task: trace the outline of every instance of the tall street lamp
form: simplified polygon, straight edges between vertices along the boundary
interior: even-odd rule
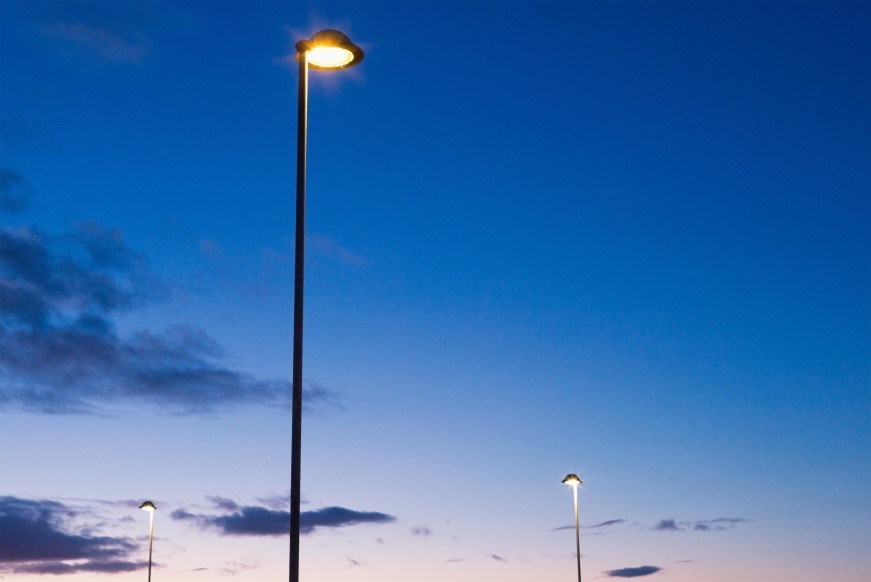
[[[578,505],[578,486],[583,482],[576,474],[570,473],[562,481],[562,483],[569,485],[573,488],[574,500],[574,516],[576,535],[576,546],[577,564],[578,582],[581,582],[581,559],[579,539],[579,528]]]
[[[154,514],[156,507],[152,501],[144,501],[139,507],[139,509],[149,512],[149,547],[148,570],[148,582],[151,582],[152,559],[153,537],[153,532]]]
[[[299,65],[296,205],[293,352],[292,388],[292,438],[291,471],[290,542],[290,582],[299,582],[300,499],[301,437],[302,405],[303,303],[305,216],[307,132],[308,69],[329,70],[349,68],[360,63],[364,56],[362,49],[352,43],[346,35],[337,30],[327,29],[317,33],[309,40],[301,40],[295,46]]]

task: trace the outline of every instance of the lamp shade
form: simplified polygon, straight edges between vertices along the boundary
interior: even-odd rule
[[[582,483],[582,481],[576,474],[570,473],[561,482],[568,485],[578,485]]]
[[[364,51],[352,42],[344,33],[333,29],[326,29],[317,33],[309,40],[301,40],[295,45],[298,53],[307,53],[307,59],[310,66],[318,70],[331,70],[348,68],[359,64],[364,58]]]
[[[141,509],[147,511],[155,511],[156,507],[152,501],[145,501],[138,507]]]

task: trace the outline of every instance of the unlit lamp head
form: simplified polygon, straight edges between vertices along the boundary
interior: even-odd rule
[[[152,501],[144,501],[139,507],[139,509],[146,511],[152,512],[156,510],[156,507]]]
[[[317,33],[309,40],[299,41],[296,45],[297,53],[307,53],[307,61],[312,68],[320,70],[329,70],[349,68],[358,64],[364,59],[364,51],[352,42],[344,33],[333,29],[326,29]]]
[[[566,476],[562,481],[563,485],[564,484],[575,486],[580,485],[583,481],[575,474],[571,473]]]

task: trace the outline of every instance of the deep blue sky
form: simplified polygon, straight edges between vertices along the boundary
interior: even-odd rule
[[[583,553],[591,575],[621,577],[621,569],[650,565],[662,580],[860,580],[867,572],[871,422],[871,7],[868,2],[543,2],[160,3],[6,2],[0,5],[0,108],[3,170],[4,302],[1,455],[7,520],[55,501],[76,509],[76,520],[56,526],[84,538],[97,522],[108,536],[138,536],[141,517],[118,499],[156,498],[163,526],[162,576],[186,581],[195,568],[205,580],[231,569],[247,581],[280,575],[286,563],[286,537],[217,537],[214,512],[247,516],[285,509],[264,499],[287,495],[289,431],[284,392],[290,373],[296,67],[287,61],[295,41],[326,27],[343,29],[367,51],[362,65],[344,72],[311,74],[305,379],[314,404],[305,426],[303,489],[311,511],[331,507],[395,517],[391,522],[353,513],[349,522],[328,521],[303,540],[303,572],[315,577],[351,576],[371,580],[567,577],[574,571],[570,531],[570,497],[558,482],[570,470],[584,477],[582,521],[589,525],[622,520],[590,531]],[[147,472],[127,452],[145,442],[164,460]],[[116,568],[118,580],[136,579],[139,553],[119,554]],[[12,579],[31,579],[20,564],[0,555]],[[48,558],[26,567],[48,572]]]

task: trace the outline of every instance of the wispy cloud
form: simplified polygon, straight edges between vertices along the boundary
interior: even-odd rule
[[[207,496],[207,500],[214,504],[216,508],[225,510],[230,511],[236,511],[240,509],[240,506],[234,501],[230,499],[225,498],[218,496]]]
[[[289,501],[290,493],[289,491],[284,495],[275,495],[260,497],[256,498],[260,503],[270,509],[277,510],[285,509],[289,507],[290,502]],[[308,503],[306,499],[301,499],[302,504]]]
[[[432,529],[427,526],[415,526],[411,528],[410,533],[415,536],[422,537],[429,537],[433,535]]]
[[[592,525],[583,527],[586,529],[598,529],[610,527],[612,526],[624,524],[627,521],[624,519],[612,519]]]
[[[688,531],[710,532],[711,531],[728,531],[740,524],[750,521],[745,518],[736,518],[722,517],[708,520],[684,521],[679,522],[674,519],[662,519],[651,528],[655,531],[667,532]]]
[[[509,561],[505,558],[494,553],[492,553],[488,556],[492,559],[496,561],[503,562],[507,562]]]
[[[217,498],[222,500],[220,508],[234,507],[227,513],[218,515],[196,514],[183,509],[174,510],[171,514],[171,519],[194,522],[199,528],[214,530],[222,535],[263,536],[288,535],[289,531],[290,512],[281,510],[276,510],[260,506],[238,506],[223,498]],[[378,512],[357,511],[341,507],[334,506],[311,511],[300,512],[300,533],[305,534],[312,534],[319,528],[337,528],[365,524],[380,524],[393,522],[396,518],[390,515]]]
[[[220,567],[216,568],[218,572],[224,575],[233,576],[239,573],[263,567],[260,563],[256,562],[232,561],[226,561]],[[209,568],[201,568],[198,570],[209,570]]]
[[[648,576],[664,570],[663,568],[655,566],[645,565],[646,566],[630,567],[606,571],[604,573],[607,577],[626,578],[631,578]]]
[[[14,119],[0,119],[0,143],[9,150],[16,150],[35,151],[43,153],[60,153],[61,148],[56,136],[49,130],[45,124],[37,119],[29,118],[16,118]]]
[[[10,214],[23,212],[29,204],[32,192],[29,183],[26,178],[17,172],[4,168],[0,170],[0,212]]]
[[[77,532],[71,524],[78,515],[78,511],[57,501],[25,499],[11,496],[0,497],[0,572],[43,574],[69,574],[81,572],[100,572],[107,573],[128,572],[142,568],[145,563],[131,560],[129,555],[139,547],[127,538],[92,535],[91,528],[80,527]]]
[[[137,403],[151,404],[160,411],[172,414],[212,413],[241,403],[284,407],[290,399],[290,383],[285,380],[262,379],[224,365],[224,349],[204,331],[192,326],[177,326],[161,332],[142,330],[123,337],[114,329],[113,316],[161,298],[162,290],[148,273],[143,258],[128,246],[120,231],[90,221],[63,235],[51,236],[31,227],[0,227],[0,344],[0,367],[6,378],[0,386],[0,404],[37,413],[74,414],[100,414]],[[313,383],[303,388],[306,409],[323,405],[341,407],[335,394],[322,386]]]
[[[307,237],[308,248],[314,253],[319,256],[348,265],[357,266],[367,266],[368,260],[340,245],[332,239],[322,235],[315,234]]]
[[[76,47],[88,56],[104,61],[124,63],[139,63],[151,49],[151,40],[143,34],[138,32],[130,32],[124,33],[106,28],[81,22],[67,21],[57,21],[45,25],[42,29],[43,34],[48,37],[61,40],[69,46]]]
[[[603,529],[626,523],[626,519],[613,519],[591,525],[580,526],[580,529],[592,530],[599,529]],[[549,531],[574,530],[575,526],[573,525],[566,525],[553,528]]]
[[[680,531],[682,528],[678,526],[674,519],[662,519],[651,528],[656,531]]]

